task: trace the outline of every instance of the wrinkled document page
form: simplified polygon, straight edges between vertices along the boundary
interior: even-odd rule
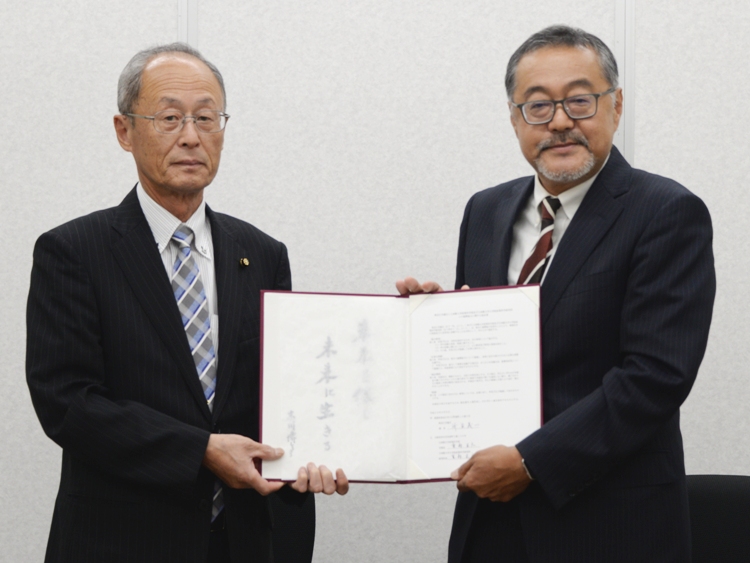
[[[262,462],[264,478],[294,480],[300,467],[310,462],[344,470],[351,481],[400,482],[444,479],[478,450],[497,444],[513,445],[541,425],[541,400],[539,286],[473,290],[401,297],[273,292],[263,292],[262,408],[261,435],[262,442],[286,450],[281,460]]]

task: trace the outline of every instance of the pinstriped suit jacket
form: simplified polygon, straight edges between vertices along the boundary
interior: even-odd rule
[[[119,206],[81,217],[42,235],[36,243],[27,313],[27,378],[33,403],[44,430],[63,449],[62,472],[47,551],[47,562],[206,562],[213,477],[201,464],[210,432],[235,433],[258,439],[258,392],[260,289],[291,289],[291,275],[285,246],[247,223],[206,209],[212,228],[221,336],[216,397],[213,414],[207,407],[171,289],[152,234],[133,189]],[[233,554],[242,554],[242,561],[267,561],[270,556],[270,514],[267,500],[253,491],[225,489],[227,527]],[[250,267],[240,267],[240,258],[249,258]]]
[[[530,561],[609,562],[689,562],[689,525],[684,480],[683,448],[679,426],[679,408],[689,393],[705,351],[715,291],[711,221],[706,207],[698,198],[673,181],[631,168],[614,147],[609,160],[595,181],[568,228],[541,289],[544,427],[516,445],[536,480],[513,504]],[[533,178],[522,178],[475,194],[467,205],[460,234],[456,288],[506,285],[513,225],[533,189]],[[479,499],[472,493],[459,495],[450,546],[450,562],[458,562],[464,553],[479,505],[495,511],[511,510],[508,506]]]

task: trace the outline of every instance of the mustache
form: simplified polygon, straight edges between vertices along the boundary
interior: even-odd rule
[[[588,149],[589,145],[588,141],[584,135],[579,132],[571,131],[570,132],[554,134],[552,137],[540,142],[537,146],[538,151],[540,152],[557,145],[571,143],[576,143],[581,145]]]

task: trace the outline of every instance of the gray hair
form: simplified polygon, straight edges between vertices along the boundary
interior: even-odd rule
[[[223,78],[217,67],[203,57],[199,51],[184,43],[176,42],[170,44],[160,45],[142,50],[132,57],[123,70],[118,81],[118,95],[117,99],[118,109],[121,114],[131,113],[139,97],[142,83],[142,74],[147,64],[158,55],[166,53],[182,53],[194,57],[206,65],[214,75],[218,82],[224,99],[224,109],[226,109],[226,93]]]
[[[597,37],[580,29],[562,25],[554,25],[546,28],[530,36],[515,52],[511,57],[508,63],[505,79],[506,94],[511,101],[517,85],[516,80],[517,67],[522,57],[529,53],[545,47],[557,47],[561,46],[587,48],[592,49],[598,56],[603,76],[612,88],[618,87],[618,70],[616,61],[610,49]]]

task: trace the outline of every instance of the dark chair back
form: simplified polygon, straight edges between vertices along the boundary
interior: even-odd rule
[[[693,563],[750,563],[750,476],[720,475],[688,475],[687,479],[693,547]]]

